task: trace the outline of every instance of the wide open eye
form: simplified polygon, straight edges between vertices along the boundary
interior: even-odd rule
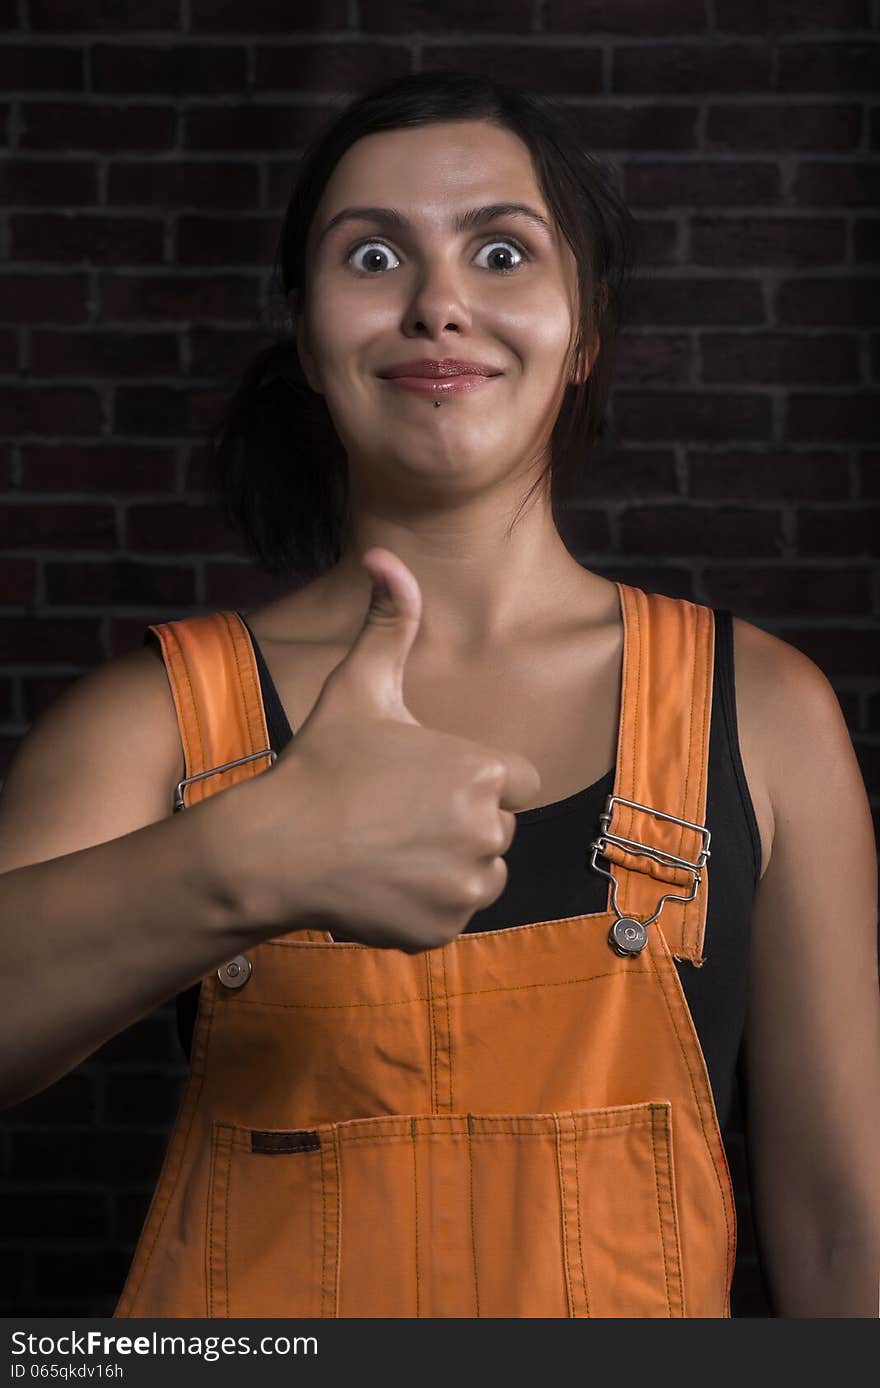
[[[499,238],[486,243],[481,252],[488,249],[490,256],[497,255],[499,247],[507,249],[512,247],[519,258],[513,265],[497,265],[486,267],[492,268],[501,273],[506,274],[512,273],[528,258],[528,254],[517,242],[507,238]]]
[[[374,239],[360,242],[352,251],[349,260],[353,259],[357,254],[358,258],[369,247],[369,254],[372,259],[373,263],[368,262],[369,268],[365,268],[361,265],[356,267],[359,273],[367,275],[375,275],[380,273],[384,267],[375,264],[375,258],[389,255],[396,257],[384,241]]]
[[[388,267],[376,263],[377,259],[390,254],[399,265],[396,255],[383,240],[375,238],[359,242],[350,252],[349,263],[356,261],[353,267],[360,276],[379,275]],[[498,248],[504,248],[506,254],[512,248],[518,258],[513,265],[488,264],[485,268],[493,269],[496,273],[505,274],[513,273],[526,260],[530,258],[525,248],[512,238],[505,237],[492,239],[482,245],[480,255],[487,251],[491,255],[498,255]]]

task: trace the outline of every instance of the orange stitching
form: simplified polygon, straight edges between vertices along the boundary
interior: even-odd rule
[[[450,1002],[446,966],[446,957],[445,950],[441,950],[441,960],[443,972],[443,981],[446,1017],[449,1076],[449,1091],[448,1104],[451,1111],[454,1106],[454,1069],[453,1042],[451,1022]]]
[[[555,1146],[560,1204],[561,1227],[560,1231],[563,1259],[563,1267],[569,1318],[574,1318],[574,1303],[571,1285],[571,1275],[568,1244],[568,1228],[566,1206],[565,1181],[562,1158],[562,1135],[559,1115],[554,1113]]]
[[[471,1138],[471,1121],[472,1115],[468,1112],[467,1117],[468,1132],[467,1132],[469,1180],[470,1213],[472,1244],[472,1254],[474,1274],[474,1289],[476,1309],[476,1318],[480,1318],[480,1309],[478,1279],[478,1267],[476,1241],[474,1198],[473,1165]]]
[[[428,991],[427,1001],[428,1005],[429,1041],[430,1049],[431,1087],[431,1110],[434,1111],[438,1105],[437,1050],[433,996],[433,984],[431,970],[431,959],[430,952],[426,952],[425,959],[426,980]]]
[[[578,1138],[577,1123],[573,1119],[573,1140],[575,1175],[579,1258],[583,1292],[586,1309],[586,1316],[590,1317],[590,1305],[585,1270],[579,1179]]]
[[[686,1317],[686,1300],[681,1255],[681,1242],[674,1167],[672,1151],[671,1109],[668,1118],[661,1118],[658,1111],[658,1118],[663,1136],[669,1185],[669,1201],[674,1232],[675,1245],[676,1277],[678,1288],[678,1297],[682,1317]]]
[[[177,1186],[188,1139],[197,1110],[205,1075],[205,1058],[214,1014],[215,998],[213,991],[207,992],[204,984],[200,995],[199,1010],[189,1073],[180,1108],[166,1152],[156,1189],[156,1213],[159,1209],[158,1196],[164,1190],[164,1207],[157,1219],[152,1241],[145,1252],[140,1276],[130,1296],[133,1301],[138,1296]],[[185,1126],[178,1127],[189,1105],[189,1116]],[[200,1027],[203,1004],[205,1017],[204,1026]],[[172,1159],[178,1162],[172,1174]]]
[[[412,1118],[410,1128],[410,1138],[412,1142],[413,1158],[413,1182],[415,1225],[415,1261],[416,1283],[416,1318],[420,1318],[420,1307],[421,1303],[420,1288],[419,1241],[418,1208],[417,1163],[416,1132],[415,1118]]]
[[[698,1093],[688,1048],[679,1029],[677,1019],[668,999],[664,976],[667,962],[664,958],[664,970],[659,969],[657,962],[652,955],[651,960],[660,985],[660,989],[686,1064],[699,1120],[707,1147],[709,1151],[720,1194],[728,1246],[728,1269],[732,1262],[731,1239],[731,1231],[723,1183],[718,1167],[715,1150],[707,1131],[703,1111],[703,1105]],[[674,982],[681,989],[681,985],[674,967],[670,965],[670,970],[675,976]]]
[[[250,753],[257,750],[255,734],[251,716],[253,695],[260,697],[259,684],[254,682],[254,665],[249,668],[249,682],[246,688],[239,656],[239,649],[235,631],[232,626],[229,613],[224,611],[219,614],[225,623],[231,646],[239,683],[241,698],[241,706],[244,710],[248,733]],[[240,626],[240,618],[237,634],[239,639],[243,636],[247,637],[254,661],[252,644],[248,632]],[[254,769],[255,763],[251,763],[248,769],[250,775],[258,774]],[[251,699],[247,696],[250,689]],[[263,730],[258,729],[261,736]]]
[[[648,976],[644,968],[633,968],[624,966],[620,969],[603,972],[592,975],[559,980],[551,980],[519,985],[502,985],[492,988],[466,990],[448,995],[452,998],[462,998],[561,986],[590,982],[604,978],[627,976],[631,978],[640,978],[647,981]],[[350,1008],[367,1008],[405,1006],[421,1002],[431,1002],[429,998],[419,997],[378,1002],[360,1001],[336,1003],[295,1002],[291,1003],[263,1000],[256,1000],[239,997],[236,1001],[236,1007],[258,1007],[262,1008],[336,1010]]]
[[[652,1159],[655,1177],[655,1191],[658,1214],[658,1230],[666,1291],[667,1312],[671,1315],[671,1304],[666,1251],[666,1243],[664,1235],[663,1213],[661,1205],[655,1134],[655,1124],[651,1123],[650,1136],[652,1151]]]
[[[169,623],[169,632],[176,644],[178,653],[191,703],[193,719],[197,730],[201,759],[200,770],[207,768],[208,759],[199,711],[199,707],[195,695],[184,647],[173,628],[173,625]],[[189,798],[191,791],[191,787],[185,787],[185,793]]]

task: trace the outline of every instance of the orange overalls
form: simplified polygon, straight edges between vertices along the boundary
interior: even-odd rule
[[[584,866],[610,875],[606,911],[461,935],[444,947],[415,954],[339,941],[321,930],[299,929],[263,942],[209,974],[202,983],[189,1074],[157,1185],[115,1317],[727,1317],[737,1235],[732,1187],[706,1064],[672,957],[702,965],[708,886],[705,814],[714,649],[712,609],[619,584],[625,634],[616,780],[601,826],[584,824]],[[180,722],[187,771],[177,797],[186,806],[272,764],[251,637],[235,612],[218,613],[156,625]]]

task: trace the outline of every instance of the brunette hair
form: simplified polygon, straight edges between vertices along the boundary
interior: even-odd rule
[[[358,139],[373,133],[446,121],[488,121],[517,135],[528,146],[542,193],[577,262],[579,310],[572,361],[599,338],[599,349],[585,382],[567,385],[551,437],[549,464],[522,500],[524,506],[548,475],[553,503],[572,492],[582,463],[602,430],[625,288],[635,259],[636,225],[606,166],[582,149],[566,109],[551,99],[517,89],[480,74],[448,69],[410,74],[378,84],[348,104],[304,151],[282,225],[273,272],[284,298],[293,290],[301,300],[306,290],[305,250],[313,216],[337,162]],[[309,387],[298,359],[294,334],[261,349],[245,370],[209,442],[209,483],[227,518],[259,566],[272,575],[315,577],[337,562],[342,549],[348,508],[347,460],[322,396]]]

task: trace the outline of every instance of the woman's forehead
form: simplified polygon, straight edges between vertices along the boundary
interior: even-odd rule
[[[373,133],[356,141],[339,160],[323,192],[314,221],[316,235],[320,235],[327,222],[349,205],[382,205],[398,209],[413,225],[418,219],[435,227],[472,207],[494,203],[527,203],[550,221],[527,146],[512,132],[484,122],[445,122],[414,128]]]

